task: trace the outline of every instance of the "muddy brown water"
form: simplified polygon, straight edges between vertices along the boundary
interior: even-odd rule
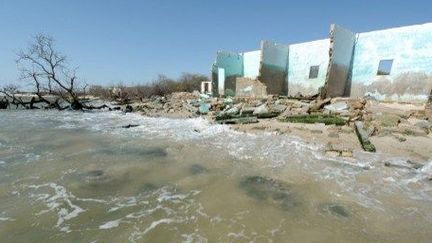
[[[333,159],[324,157],[321,147],[288,135],[279,136],[274,134],[252,135],[234,132],[225,126],[213,125],[202,119],[177,120],[158,118],[146,118],[138,115],[109,112],[3,111],[0,115],[0,242],[408,242],[430,242],[432,235],[432,182],[426,180],[425,175],[430,172],[430,164],[419,170],[406,170],[383,167],[383,160],[404,160],[384,154],[355,153],[357,159]],[[128,129],[121,127],[129,124],[140,125]]]

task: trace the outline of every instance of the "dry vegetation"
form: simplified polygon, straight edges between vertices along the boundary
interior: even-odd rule
[[[176,92],[192,92],[200,89],[201,82],[210,79],[206,76],[200,74],[184,73],[176,80],[169,78],[164,75],[159,75],[157,79],[153,80],[151,83],[144,85],[126,86],[121,84],[111,87],[105,87],[98,85],[90,86],[87,94],[109,100],[120,100],[126,103],[133,100],[140,100],[154,96],[164,96]]]

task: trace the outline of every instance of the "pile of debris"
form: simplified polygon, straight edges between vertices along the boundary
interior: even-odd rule
[[[266,98],[241,98],[235,97],[217,98],[195,92],[191,93],[185,92],[179,92],[164,96],[156,96],[128,106],[128,111],[140,112],[147,116],[159,117],[163,116],[168,117],[187,118],[205,115],[220,124],[238,124],[257,123],[261,119],[276,119],[281,122],[300,123],[319,123],[327,125],[346,126],[355,131],[364,150],[372,152],[376,150],[369,137],[373,136],[390,135],[397,137],[399,141],[403,142],[404,136],[413,135],[419,136],[426,135],[432,132],[432,118],[429,118],[426,109],[414,111],[408,109],[395,114],[394,108],[386,108],[387,104],[364,98],[332,98],[322,99],[318,97],[311,99],[292,98],[270,95]],[[403,105],[396,104],[398,108]]]
[[[131,109],[136,112],[140,112],[144,115],[155,117],[164,116],[168,116],[188,118],[198,116],[198,112],[201,98],[199,92],[195,92],[191,93],[187,92],[178,92],[163,96],[153,96],[147,99],[144,99],[140,102],[134,103],[130,105]]]
[[[284,97],[269,96],[267,99],[234,100],[233,104],[227,104],[225,108],[215,116],[215,120],[219,123],[229,124],[238,123],[244,123],[257,122],[258,119],[267,118],[272,118],[277,117],[278,120],[284,122],[311,123],[323,123],[327,125],[333,124],[338,125],[344,125],[361,119],[363,114],[363,109],[366,103],[365,100],[340,99],[308,100],[291,99]]]

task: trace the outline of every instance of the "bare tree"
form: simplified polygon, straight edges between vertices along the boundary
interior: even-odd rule
[[[34,88],[34,94],[37,98],[36,102],[45,103],[45,108],[54,108],[62,110],[69,107],[74,110],[102,108],[107,106],[96,107],[88,105],[82,102],[79,95],[79,90],[85,90],[86,85],[81,88],[76,73],[77,68],[70,69],[68,66],[67,57],[55,49],[55,44],[53,38],[46,35],[40,34],[35,36],[33,41],[28,48],[17,53],[17,64],[21,74],[21,79],[30,83]],[[66,102],[68,106],[61,106],[62,102]]]

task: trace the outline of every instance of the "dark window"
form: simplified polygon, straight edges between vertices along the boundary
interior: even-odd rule
[[[309,79],[316,79],[318,76],[319,70],[319,66],[311,66],[310,69],[309,75]]]
[[[377,75],[390,75],[392,67],[393,61],[394,60],[381,60],[379,64],[378,71],[377,70]]]

